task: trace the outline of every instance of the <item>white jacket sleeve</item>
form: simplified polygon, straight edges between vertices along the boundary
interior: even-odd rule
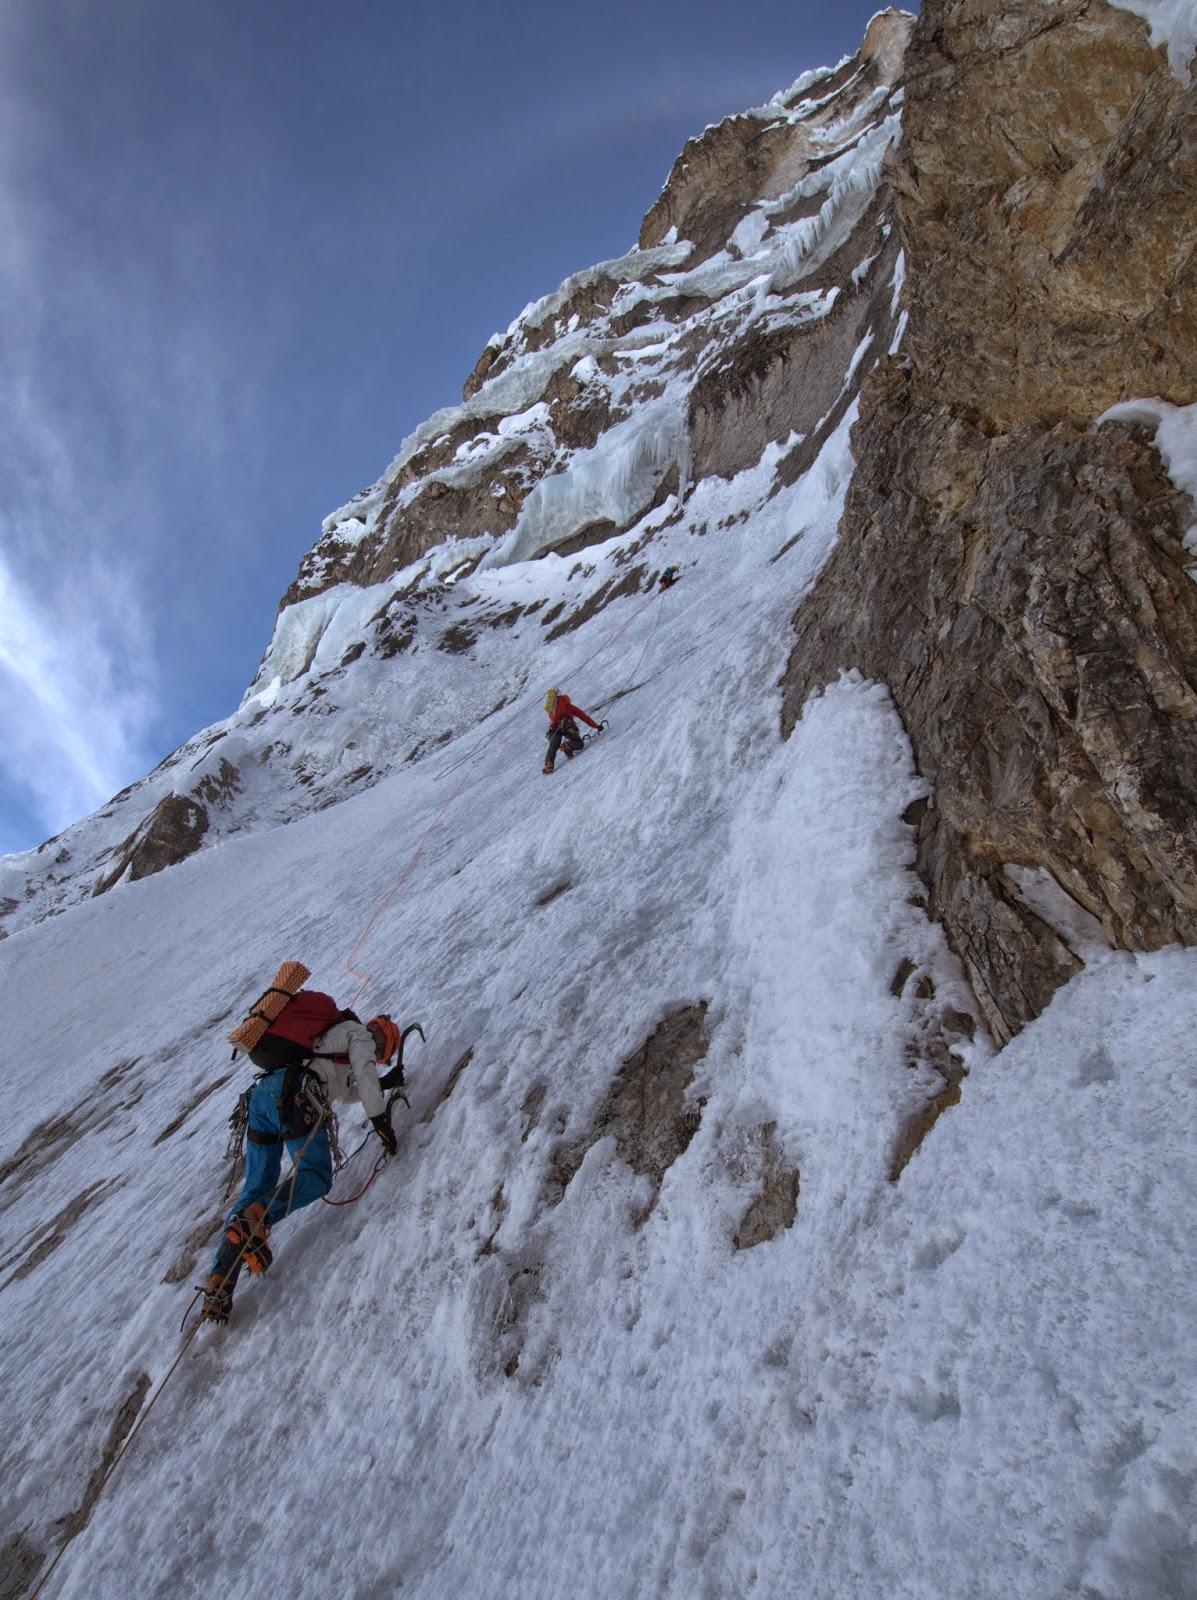
[[[367,1028],[362,1024],[347,1022],[345,1026],[348,1036],[346,1048],[350,1059],[350,1084],[357,1094],[366,1113],[371,1118],[382,1115],[385,1109],[385,1099],[379,1082],[374,1041]]]

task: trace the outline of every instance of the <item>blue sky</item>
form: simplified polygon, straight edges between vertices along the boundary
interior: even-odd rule
[[[277,602],[325,515],[379,475],[408,433],[435,408],[455,401],[487,338],[571,272],[629,248],[687,136],[857,49],[875,4],[768,0],[608,1],[514,0],[506,6],[397,0],[3,0],[0,24],[0,853],[33,846],[147,771],[190,734],[234,710],[269,640]]]

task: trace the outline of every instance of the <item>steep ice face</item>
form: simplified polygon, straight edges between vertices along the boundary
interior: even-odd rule
[[[378,482],[329,516],[276,623],[258,672],[239,709],[170,756],[154,774],[46,849],[0,869],[0,902],[12,930],[108,882],[148,816],[171,795],[205,808],[204,851],[244,829],[276,824],[345,799],[466,728],[462,699],[450,706],[426,689],[431,660],[467,685],[492,657],[491,636],[527,605],[553,611],[550,596],[564,569],[572,607],[584,586],[599,600],[616,564],[643,550],[664,565],[664,528],[700,526],[695,495],[706,472],[738,473],[784,441],[813,461],[872,363],[893,341],[893,253],[880,178],[883,155],[899,135],[899,92],[865,52],[857,62],[805,77],[765,107],[735,120],[737,141],[768,136],[786,177],[767,194],[721,194],[730,218],[726,246],[693,267],[694,245],[670,229],[662,243],[580,271],[526,309],[488,345],[469,398],[432,415],[408,437]],[[826,325],[838,330],[819,346],[819,370],[840,367],[807,395],[804,346]],[[499,574],[534,561],[549,563],[529,591]],[[560,569],[552,551],[590,544],[584,563]],[[518,677],[503,667],[495,698],[511,696]],[[226,779],[204,784],[195,763],[202,758]],[[762,383],[786,390],[789,409],[756,387]]]
[[[218,753],[292,718],[312,780],[368,748],[427,740],[421,754],[287,828],[260,826],[11,938],[0,971],[9,1067],[1,1142],[8,1572],[32,1583],[61,1552],[51,1591],[69,1600],[136,1590],[148,1600],[269,1585],[309,1600],[336,1593],[442,1599],[485,1592],[544,1600],[799,1594],[1028,1600],[1072,1592],[1112,1600],[1186,1593],[1193,1561],[1195,1278],[1184,1270],[1197,1147],[1191,1025],[1195,951],[1112,952],[1015,867],[1017,888],[1084,950],[1088,968],[997,1059],[985,1042],[961,968],[926,909],[908,814],[929,796],[888,691],[849,672],[810,703],[789,742],[777,734],[789,618],[832,552],[851,474],[851,403],[806,472],[787,483],[788,438],[740,473],[695,481],[683,506],[574,557],[408,576],[419,672],[367,651],[348,667],[275,682],[272,716],[179,758],[163,782],[219,772]],[[228,1330],[204,1329],[183,1353],[179,1325],[209,1262],[225,1205],[227,1116],[250,1071],[229,1064],[223,1037],[286,956],[310,963],[314,988],[390,1010],[428,1035],[410,1048],[397,1154],[356,1204],[295,1212],[274,1230],[271,1273],[240,1285]],[[543,778],[543,690],[555,681],[611,725],[569,769]],[[329,624],[279,636],[298,658],[343,641]],[[375,1154],[368,1141],[336,1182],[333,1200],[359,1193]],[[375,1138],[353,1105],[340,1112],[346,1149]],[[682,577],[659,596],[652,579],[666,563]],[[473,626],[468,650],[438,647]],[[320,1516],[307,1515],[318,1462]]]

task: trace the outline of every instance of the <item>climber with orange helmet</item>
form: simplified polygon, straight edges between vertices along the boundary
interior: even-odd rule
[[[571,702],[567,695],[556,688],[550,688],[546,695],[545,708],[549,716],[548,751],[542,772],[552,774],[558,749],[564,747],[567,759],[571,759],[584,748],[584,741],[575,719],[579,718],[597,732],[606,727],[606,722],[599,723]]]
[[[343,1011],[329,995],[303,989],[290,1000],[248,1055],[261,1074],[247,1095],[245,1186],[227,1221],[204,1294],[202,1317],[215,1322],[228,1321],[234,1286],[242,1266],[261,1274],[271,1265],[270,1230],[277,1221],[325,1196],[332,1186],[333,1166],[329,1129],[331,1100],[359,1100],[389,1156],[398,1148],[384,1092],[403,1086],[402,1036],[395,1022],[384,1013],[363,1024],[352,1011]],[[284,1148],[295,1164],[284,1183],[279,1181]],[[380,1079],[378,1068],[394,1059],[397,1064]]]

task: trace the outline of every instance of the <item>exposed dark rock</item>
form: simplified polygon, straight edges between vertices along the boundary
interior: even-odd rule
[[[397,597],[374,622],[378,654],[384,659],[390,659],[409,648],[416,635],[418,624],[416,614]]]
[[[1186,91],[1149,41],[1147,23],[1123,10],[1083,0],[935,0],[922,8],[907,58],[903,138],[891,167],[900,194],[899,225],[907,262],[910,323],[904,346],[928,402],[969,408],[991,429],[1069,421],[1082,427],[1121,398],[1158,394],[1181,405],[1193,401],[1197,307],[1197,82]]]
[[[131,882],[147,877],[181,861],[198,850],[209,827],[209,818],[206,808],[192,797],[171,793],[164,797],[144,824],[116,848],[117,864],[95,884],[93,895],[103,894],[127,874]]]
[[[677,228],[677,238],[692,241],[696,250],[686,265],[695,265],[724,247],[734,228],[757,200],[778,198],[805,176],[813,147],[803,138],[797,138],[787,121],[762,122],[748,115],[735,115],[707,129],[699,138],[689,140],[675,163],[662,194],[646,216],[640,232],[640,248],[649,248],[662,242],[671,228]]]
[[[63,1243],[78,1220],[96,1206],[100,1200],[118,1186],[117,1182],[106,1182],[101,1179],[92,1184],[59,1209],[55,1215],[26,1233],[17,1249],[0,1261],[0,1271],[12,1273],[0,1285],[0,1292],[12,1283],[28,1276]]]
[[[451,1095],[460,1077],[472,1060],[473,1050],[471,1046],[456,1062],[436,1100],[426,1111],[420,1119],[422,1125],[431,1122],[437,1110]]]
[[[757,1129],[757,1160],[759,1164],[759,1191],[744,1214],[733,1240],[736,1249],[748,1249],[772,1239],[779,1232],[792,1226],[796,1218],[800,1183],[798,1169],[788,1166],[776,1138],[777,1123],[770,1122]]]
[[[952,1058],[954,1064],[941,1090],[935,1094],[918,1110],[906,1118],[897,1139],[888,1174],[889,1181],[895,1182],[943,1113],[960,1102],[961,1085],[966,1074],[963,1066],[956,1058]]]
[[[241,790],[242,782],[237,768],[225,758],[222,758],[217,772],[207,774],[197,782],[193,794],[210,807],[222,806]]]
[[[705,1057],[709,1044],[704,1027],[708,1003],[704,1001],[674,1014],[659,1026],[638,1051],[622,1065],[590,1128],[582,1135],[562,1143],[553,1153],[550,1194],[559,1201],[590,1148],[605,1136],[614,1135],[619,1156],[637,1173],[651,1178],[653,1196],[638,1220],[642,1222],[653,1208],[666,1171],[687,1148],[700,1124],[703,1101],[686,1102],[696,1063]]]
[[[427,551],[452,536],[463,539],[485,534],[503,534],[513,528],[532,480],[526,469],[533,457],[529,447],[520,440],[502,458],[501,465],[484,472],[474,482],[457,486],[432,477],[412,501],[400,511],[382,513],[375,541],[363,545],[359,562],[349,578],[365,586],[380,581],[416,561]]]
[[[890,985],[890,993],[897,998],[903,993],[906,983],[915,970],[915,963],[908,958],[904,958],[901,962]]]
[[[438,643],[437,649],[455,654],[466,653],[476,641],[477,634],[464,624],[454,624],[444,631]]]
[[[856,385],[844,383],[856,348],[871,334],[875,353],[885,351],[893,339],[894,321],[892,280],[898,243],[880,237],[878,215],[874,212],[853,236],[850,253],[857,262],[871,250],[878,258],[860,292],[840,294],[830,315],[802,324],[783,323],[769,331],[758,326],[708,366],[691,391],[690,416],[694,473],[699,479],[713,473],[729,478],[759,460],[765,445],[798,432],[806,436],[801,447],[788,456],[783,481],[792,482],[807,470],[857,394]]]
[[[491,374],[491,370],[500,352],[501,346],[493,343],[488,343],[479,357],[474,368],[463,385],[463,400],[468,401],[478,392]]]
[[[85,1525],[124,1443],[136,1420],[152,1384],[150,1374],[142,1372],[136,1379],[131,1390],[118,1409],[111,1426],[101,1456],[89,1478],[79,1508],[61,1521],[61,1525],[65,1542],[73,1538]]]
[[[521,1135],[521,1142],[525,1142],[538,1124],[547,1092],[547,1085],[541,1083],[531,1089],[520,1108],[525,1120]]]
[[[233,1073],[226,1073],[214,1078],[210,1083],[205,1085],[187,1102],[182,1110],[156,1137],[153,1142],[155,1146],[161,1144],[179,1130],[195,1110],[208,1099],[231,1081]]]
[[[663,191],[643,221],[639,242],[642,249],[661,243],[674,227],[678,238],[692,241],[697,248],[687,265],[693,265],[722,249],[741,218],[760,200],[781,199],[825,155],[800,126],[740,114],[724,120],[688,142],[675,163]],[[872,19],[859,55],[838,72],[822,80],[815,91],[821,99],[839,90],[843,109],[861,104],[882,83],[894,83],[901,64],[910,19],[889,8]]]
[[[586,602],[547,632],[546,638],[551,641],[572,631],[600,611],[613,600],[640,591],[645,583],[646,567],[638,566],[620,578],[611,581],[594,592]],[[549,623],[550,616],[547,612],[543,622]]]
[[[224,1220],[224,1212],[213,1212],[202,1222],[190,1231],[178,1256],[163,1275],[162,1283],[173,1284],[190,1280],[198,1269],[201,1253],[210,1247]],[[234,1194],[244,1177],[244,1157],[234,1163],[227,1182],[228,1191]]]
[[[20,1600],[32,1589],[34,1581],[46,1558],[46,1553],[34,1546],[23,1531],[16,1531],[0,1550],[0,1600]]]

